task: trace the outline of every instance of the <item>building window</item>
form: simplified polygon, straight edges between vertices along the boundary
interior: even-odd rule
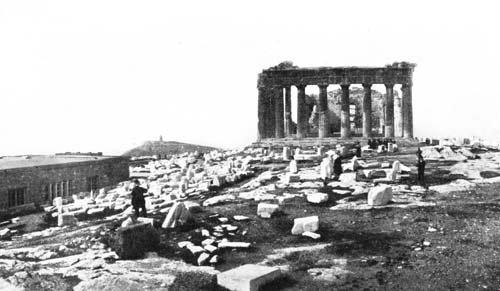
[[[45,185],[42,190],[44,194],[44,199],[45,201],[49,201],[50,197],[49,189],[49,185]]]
[[[9,189],[8,192],[8,206],[11,207],[22,205],[26,202],[24,202],[24,197],[26,192],[26,188],[17,188],[15,189]]]
[[[98,176],[90,176],[92,177],[87,177],[87,190],[88,192],[95,191],[98,189]]]

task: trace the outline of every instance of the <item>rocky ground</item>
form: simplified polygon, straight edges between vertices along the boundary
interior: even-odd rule
[[[338,182],[330,182],[325,187],[319,179],[319,161],[309,160],[299,162],[299,181],[286,181],[288,163],[276,155],[259,152],[234,153],[218,156],[208,163],[206,156],[202,172],[195,167],[179,166],[188,170],[173,171],[168,162],[148,165],[150,178],[144,180],[143,184],[149,183],[151,195],[148,199],[152,221],[160,235],[160,245],[137,260],[123,260],[113,250],[113,237],[130,212],[125,198],[123,208],[119,198],[128,194],[121,185],[122,194],[109,189],[107,195],[95,198],[97,204],[91,214],[86,209],[84,214],[73,204],[66,205],[65,212],[78,211],[79,222],[59,228],[51,212],[21,217],[8,225],[11,233],[0,242],[0,287],[18,290],[225,290],[214,282],[214,274],[248,263],[278,266],[283,274],[280,279],[263,286],[260,290],[348,290],[355,289],[380,290],[500,290],[499,249],[496,244],[500,231],[498,186],[500,182],[500,152],[473,149],[473,156],[454,147],[451,154],[447,149],[424,149],[427,160],[427,189],[415,185],[415,148],[405,148],[396,153],[364,153],[363,165],[372,164],[371,172],[349,172],[350,163],[347,158],[344,163],[346,171]],[[184,202],[191,216],[187,223],[173,228],[162,228],[166,214],[176,202]],[[319,216],[318,239],[291,233],[295,218]],[[375,182],[391,186],[393,197],[387,205],[368,206],[367,197]],[[278,210],[270,219],[257,216],[258,205],[263,202],[278,205]],[[389,173],[395,160],[411,168],[410,172],[398,172],[396,179],[388,179],[381,172]],[[204,190],[206,179],[189,174],[190,170],[210,176],[216,174],[221,185]],[[314,193],[327,193],[327,200],[320,203],[310,203],[307,198]],[[179,177],[170,178],[181,173],[191,179],[183,190]],[[113,207],[104,208],[108,196],[114,196]],[[225,170],[227,182],[218,178]]]

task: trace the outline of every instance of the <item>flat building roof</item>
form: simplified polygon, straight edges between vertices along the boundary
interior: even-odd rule
[[[104,160],[112,158],[118,158],[119,156],[78,155],[61,155],[35,155],[13,156],[6,156],[0,157],[0,170],[35,167],[66,164],[83,162],[92,161],[97,161]]]

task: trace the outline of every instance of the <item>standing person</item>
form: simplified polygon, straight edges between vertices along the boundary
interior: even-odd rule
[[[357,141],[355,146],[356,152],[356,157],[360,158],[362,153],[360,143],[358,142]]]
[[[140,216],[139,208],[140,210],[141,208],[143,217],[147,217],[147,213],[146,211],[144,194],[147,192],[147,189],[140,187],[140,182],[136,179],[133,181],[134,187],[132,190],[132,205],[134,209],[136,217]]]
[[[298,167],[297,162],[294,157],[293,155],[291,158],[291,160],[289,164],[289,169],[290,173],[296,174],[297,172],[298,174]]]
[[[425,165],[426,163],[422,155],[422,152],[420,148],[419,147],[416,153],[417,157],[417,165],[418,171],[417,180],[420,185],[423,186],[425,185],[425,179],[424,175],[425,169]]]
[[[338,180],[342,171],[342,163],[341,156],[336,152],[333,158],[334,162],[333,163],[333,168],[334,180]]]

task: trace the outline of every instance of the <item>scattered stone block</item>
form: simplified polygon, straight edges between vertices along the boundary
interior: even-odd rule
[[[213,244],[215,241],[214,239],[209,238],[204,240],[201,242],[201,244],[202,246],[209,245]]]
[[[197,260],[198,265],[201,266],[205,264],[208,260],[210,257],[210,255],[209,254],[204,252],[205,253],[201,253]]]
[[[307,217],[299,218],[294,219],[294,224],[291,232],[295,235],[298,235],[308,231],[311,232],[315,232],[318,230],[319,226],[319,217],[317,216],[311,216]]]
[[[183,202],[176,202],[170,209],[162,225],[162,228],[173,228],[186,223],[191,216],[189,212],[185,206]]]
[[[185,201],[183,202],[185,206],[189,212],[194,213],[201,211],[201,207],[200,204],[192,201]]]
[[[347,184],[352,184],[356,182],[357,174],[356,172],[352,173],[353,172],[349,173],[342,173],[339,178],[340,181]]]
[[[9,237],[11,234],[10,230],[7,228],[0,230],[0,239],[4,239]]]
[[[137,220],[140,223],[146,223],[151,225],[154,226],[154,219],[152,218],[138,217]]]
[[[215,252],[215,250],[216,252],[218,248],[210,244],[209,245],[205,245],[204,248],[206,250],[211,253]]]
[[[298,173],[297,161],[296,160],[292,160],[289,165],[289,173],[295,174]]]
[[[307,231],[305,232],[303,232],[302,235],[305,236],[309,237],[316,240],[317,239],[321,238],[321,235],[313,232]]]
[[[205,251],[203,247],[192,244],[188,245],[186,245],[186,248],[194,255],[196,255]]]
[[[157,230],[149,224],[141,224],[143,223],[125,227],[119,228],[116,233],[112,241],[111,247],[121,259],[137,259],[142,257],[147,252],[157,250],[160,240],[160,236]]]
[[[251,244],[246,242],[237,242],[221,241],[218,245],[219,248],[246,248],[250,247]]]
[[[212,180],[212,185],[218,187],[224,186],[226,182],[226,176],[222,175],[218,176],[214,176]]]
[[[385,205],[392,199],[392,187],[385,185],[381,185],[379,186],[374,187],[369,191],[368,196],[368,205],[372,206],[376,206]]]
[[[203,202],[203,206],[210,206],[218,204],[235,200],[237,198],[233,195],[231,194],[227,194],[225,195],[221,195],[212,197],[208,199]]]
[[[218,255],[215,255],[210,259],[209,263],[212,264],[217,264],[219,260],[218,257]]]
[[[345,190],[337,189],[333,189],[332,192],[339,195],[347,195],[352,193],[354,191],[350,190]]]
[[[271,218],[274,214],[278,212],[279,208],[279,205],[275,204],[264,203],[260,203],[258,204],[257,215],[263,218]]]
[[[132,217],[128,217],[127,219],[122,222],[121,227],[127,227],[135,224],[136,222]]]
[[[182,241],[178,243],[179,248],[184,248],[190,245],[193,245],[193,243],[189,241]]]
[[[232,269],[217,275],[217,283],[221,286],[230,290],[239,291],[258,291],[261,286],[278,278],[281,275],[280,268],[248,264]]]
[[[329,199],[329,195],[326,193],[322,193],[318,192],[316,193],[312,193],[307,195],[307,200],[308,202],[317,204],[327,202]]]
[[[237,221],[245,221],[250,219],[249,217],[240,215],[237,215],[233,216],[233,219]]]
[[[72,214],[66,213],[60,213],[58,216],[58,225],[59,227],[63,226],[67,226],[76,225],[77,221],[76,217]]]
[[[103,214],[105,210],[105,208],[103,207],[100,207],[96,208],[88,209],[87,214],[91,215],[96,214]]]

